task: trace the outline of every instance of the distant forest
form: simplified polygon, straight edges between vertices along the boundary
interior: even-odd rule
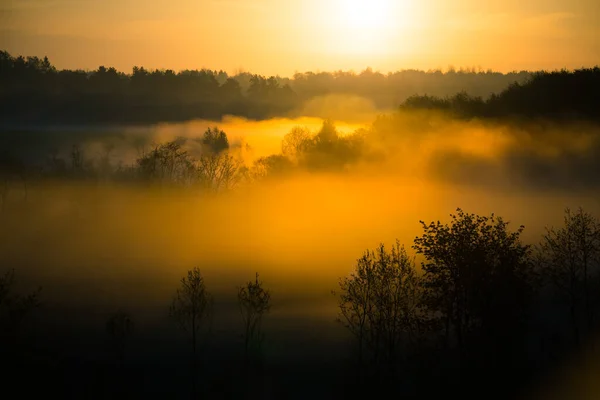
[[[71,70],[57,70],[47,57],[15,57],[4,51],[0,51],[0,117],[5,124],[139,124],[169,121],[182,121],[199,118],[218,119],[225,115],[234,115],[254,119],[264,119],[277,116],[290,116],[310,99],[330,94],[340,94],[358,96],[371,100],[377,109],[386,110],[396,108],[411,96],[418,95],[446,97],[462,91],[475,99],[486,99],[511,85],[525,82],[533,75],[527,71],[504,73],[471,69],[449,69],[446,73],[439,70],[430,71],[406,70],[384,74],[367,69],[359,73],[339,71],[335,72],[297,73],[292,78],[268,77],[244,72],[231,76],[223,71],[203,70],[148,70],[142,67],[134,67],[132,73],[127,74],[110,67],[101,66],[95,71]]]
[[[441,110],[460,118],[486,117],[497,118],[515,117],[520,118],[540,118],[556,120],[569,120],[580,119],[588,121],[600,121],[600,67],[581,69],[573,71],[536,72],[531,75],[524,84],[514,83],[498,94],[493,94],[486,99],[468,94],[465,90],[452,96],[441,97],[425,95],[417,95],[409,97],[402,105],[402,109],[420,109]]]

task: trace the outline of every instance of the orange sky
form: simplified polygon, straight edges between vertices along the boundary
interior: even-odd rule
[[[128,72],[136,64],[149,68],[194,69],[204,67],[232,72],[241,69],[262,74],[292,75],[295,71],[351,69],[359,71],[369,66],[377,70],[386,71],[410,68],[420,69],[479,66],[496,70],[575,68],[600,64],[600,0],[490,0],[485,2],[477,0],[123,0],[0,0],[0,47],[15,55],[47,55],[58,68],[75,68],[92,69],[104,64]]]

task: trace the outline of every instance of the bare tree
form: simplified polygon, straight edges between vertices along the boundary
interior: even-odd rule
[[[142,151],[137,161],[137,170],[141,178],[164,185],[179,185],[188,187],[194,184],[198,184],[205,189],[211,192],[217,192],[231,189],[237,185],[243,177],[244,167],[242,161],[228,153],[229,145],[225,133],[216,129],[207,131],[202,142],[203,152],[197,159],[188,153],[184,146],[186,139],[182,138],[156,146],[150,151]]]
[[[13,268],[4,274],[0,279],[0,327],[3,333],[8,334],[15,333],[18,328],[25,317],[41,305],[39,298],[40,288],[29,294],[24,296],[14,292],[15,278],[15,272]]]
[[[260,350],[264,337],[262,330],[262,319],[265,314],[269,312],[271,304],[270,303],[271,295],[269,290],[264,289],[261,281],[259,281],[259,276],[257,272],[255,280],[248,282],[245,286],[238,288],[238,302],[244,325],[244,332],[245,354],[246,361],[248,361],[250,347],[254,344]]]
[[[195,161],[182,147],[181,140],[175,140],[156,146],[150,152],[142,152],[141,156],[137,159],[137,164],[138,170],[142,178],[155,183],[164,184],[189,184],[194,176],[194,165]]]
[[[3,213],[6,208],[7,199],[9,194],[10,189],[9,182],[8,178],[0,177],[0,214]]]
[[[560,228],[547,228],[546,232],[539,247],[539,252],[543,269],[548,280],[569,307],[569,312],[574,339],[577,345],[580,340],[580,322],[582,315],[588,334],[593,329],[596,310],[596,299],[591,295],[597,291],[593,284],[598,279],[600,271],[600,221],[580,208],[574,213],[567,207],[564,217],[564,225]]]
[[[419,336],[424,315],[421,308],[419,282],[413,259],[408,256],[403,246],[397,242],[388,252],[382,243],[375,251],[368,251],[358,260],[354,272],[349,276],[339,280],[339,303],[340,315],[338,319],[357,339],[359,369],[363,369],[369,360],[376,366],[383,364],[387,366],[387,371],[393,373],[398,360],[397,356],[402,345],[406,346]]]
[[[119,364],[122,368],[124,361],[126,348],[131,338],[134,326],[132,318],[129,313],[120,310],[109,317],[109,318],[106,324],[106,331],[109,336],[110,346],[115,353]]]
[[[170,309],[170,315],[177,323],[182,330],[190,335],[192,346],[192,358],[191,362],[192,376],[192,386],[193,396],[195,397],[197,393],[197,383],[196,381],[198,369],[197,356],[197,346],[198,338],[202,329],[210,319],[212,309],[213,301],[212,297],[206,288],[205,282],[198,266],[187,272],[187,276],[181,279],[180,286],[177,290]]]
[[[197,162],[197,176],[202,186],[209,191],[216,192],[232,189],[241,179],[242,163],[226,152],[203,154]]]
[[[282,144],[282,154],[287,157],[292,161],[297,163],[301,161],[306,151],[312,146],[314,137],[313,133],[307,127],[294,127],[290,132],[283,137]]]

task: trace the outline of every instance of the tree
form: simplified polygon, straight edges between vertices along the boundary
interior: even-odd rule
[[[323,123],[321,128],[315,137],[315,143],[318,149],[322,151],[330,151],[332,147],[336,144],[339,138],[339,135],[335,126],[332,120],[327,119]]]
[[[539,248],[539,253],[545,277],[568,307],[572,330],[575,343],[578,346],[580,339],[580,322],[583,316],[587,333],[591,333],[594,327],[598,296],[591,295],[597,292],[597,288],[600,271],[600,221],[580,208],[574,213],[567,207],[564,217],[564,225],[560,228],[547,228]]]
[[[313,143],[313,136],[308,128],[298,127],[294,127],[291,131],[284,136],[282,142],[282,154],[295,162],[300,162],[307,151],[309,150]]]
[[[253,179],[259,180],[264,178],[277,177],[281,178],[283,175],[292,171],[294,165],[288,158],[282,155],[269,155],[271,156],[261,157],[254,162],[250,172]]]
[[[117,367],[114,371],[114,378],[115,388],[119,391],[121,396],[123,396],[123,392],[127,387],[127,375],[124,370],[125,360],[125,354],[133,333],[134,327],[133,321],[131,315],[124,311],[120,310],[110,316],[106,323],[106,332],[108,336],[108,345],[116,357]]]
[[[159,145],[152,150],[144,153],[136,160],[139,173],[142,179],[152,182],[162,184],[189,184],[195,177],[195,161],[182,146],[181,140],[175,140]]]
[[[192,372],[192,392],[194,397],[196,397],[197,391],[197,375],[198,371],[197,360],[197,341],[202,328],[209,322],[212,310],[213,302],[212,297],[206,288],[204,279],[198,267],[196,267],[187,272],[187,276],[182,278],[178,289],[170,307],[170,315],[184,332],[190,335],[192,350],[191,368]]]
[[[353,335],[357,341],[359,372],[371,361],[377,368],[381,363],[385,366],[388,373],[393,374],[397,363],[399,350],[403,345],[405,350],[421,335],[424,318],[420,295],[419,280],[413,260],[407,254],[404,247],[397,242],[388,252],[382,243],[375,251],[368,251],[358,260],[354,270],[348,277],[341,278],[339,283],[339,303],[340,315],[338,319]],[[334,295],[338,295],[334,290]]]
[[[229,142],[226,133],[222,130],[217,127],[209,128],[206,130],[202,139],[202,143],[210,153],[217,154],[225,151],[229,149]]]
[[[232,189],[242,178],[243,167],[241,161],[226,153],[214,153],[202,155],[198,161],[196,169],[197,177],[202,187],[212,192],[217,192]]]
[[[424,232],[422,236],[415,238],[413,248],[425,258],[422,267],[424,272],[423,281],[426,306],[431,314],[439,315],[443,326],[446,349],[450,346],[451,341],[455,342],[461,361],[470,355],[482,357],[486,361],[481,350],[494,348],[494,357],[506,357],[514,362],[508,355],[518,348],[528,303],[532,293],[532,272],[529,246],[520,241],[523,225],[513,232],[508,229],[508,223],[493,214],[489,217],[466,213],[457,208],[457,214],[451,214],[451,224],[443,224],[438,221],[427,224],[421,221]]]
[[[0,328],[5,333],[14,333],[19,327],[24,318],[41,305],[39,298],[40,288],[25,296],[14,292],[14,286],[16,282],[14,268],[4,274],[0,279]]]
[[[259,352],[265,335],[262,332],[262,320],[264,315],[269,312],[271,304],[270,303],[271,296],[270,291],[265,289],[259,279],[258,272],[254,281],[248,282],[245,286],[238,288],[238,302],[244,325],[245,358],[248,363],[250,347],[254,345]]]
[[[121,310],[110,316],[106,324],[106,330],[109,337],[110,345],[112,349],[116,354],[119,365],[122,367],[124,362],[126,348],[132,335],[134,326],[132,318],[129,313]]]

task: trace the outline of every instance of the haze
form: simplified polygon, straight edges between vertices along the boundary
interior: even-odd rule
[[[219,69],[232,73],[242,69],[261,74],[291,76],[295,71],[340,70],[362,70],[369,66],[384,72],[407,68],[430,69],[450,66],[489,68],[498,71],[577,68],[595,63],[600,57],[599,2],[592,0],[571,1],[551,0],[535,0],[524,3],[516,0],[483,2],[472,0],[446,1],[386,0],[288,0],[208,0],[204,1],[124,0],[4,0],[0,5],[0,47],[12,53],[31,55],[48,55],[58,68],[92,69],[100,65],[109,65],[128,72],[134,66],[175,70],[204,68]]]
[[[385,398],[420,399],[521,398],[585,400],[598,398],[600,315],[600,9],[599,1],[349,0],[104,0],[0,0],[0,357],[7,366],[0,395],[17,393],[21,398],[130,399],[290,399]]]

